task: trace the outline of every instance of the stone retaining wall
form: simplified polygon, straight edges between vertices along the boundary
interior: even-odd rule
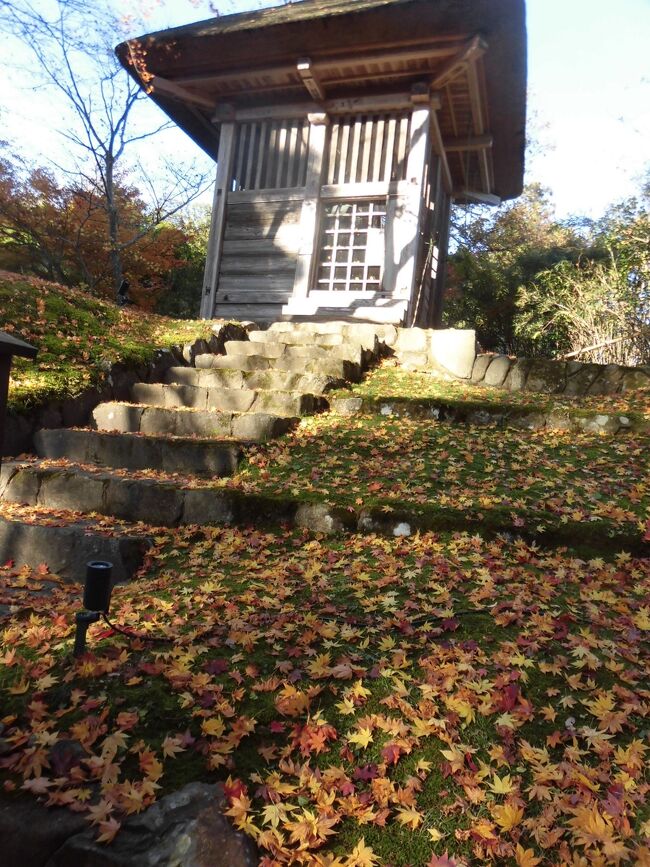
[[[383,339],[401,365],[407,369],[428,371],[444,379],[463,379],[486,386],[503,388],[512,391],[526,391],[549,394],[561,394],[566,396],[607,395],[630,392],[650,385],[650,365],[637,368],[570,361],[566,362],[547,359],[517,359],[497,354],[476,354],[475,331],[450,329],[443,330],[394,328],[390,325]]]
[[[1,454],[5,456],[16,455],[32,451],[34,433],[43,428],[76,427],[86,425],[92,412],[98,404],[108,401],[129,401],[132,386],[137,382],[155,383],[161,381],[169,368],[181,365],[191,365],[197,355],[211,352],[223,354],[225,341],[247,338],[247,327],[233,323],[224,323],[209,340],[199,339],[192,343],[174,346],[168,349],[158,350],[150,364],[128,365],[119,362],[108,366],[102,382],[72,398],[50,401],[24,413],[7,412],[6,418],[4,443],[0,443]]]
[[[597,396],[628,393],[638,389],[650,386],[650,366],[634,368],[612,364],[606,365],[570,361],[566,362],[544,359],[514,359],[504,355],[478,354],[475,360],[471,375],[471,382],[491,387],[499,387],[512,391],[524,391],[569,396]]]

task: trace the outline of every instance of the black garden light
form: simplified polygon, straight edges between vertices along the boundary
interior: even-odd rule
[[[109,610],[112,587],[111,579],[113,564],[106,561],[92,561],[87,564],[83,599],[84,611],[78,612],[75,617],[76,626],[73,656],[78,657],[85,653],[87,630],[91,624],[101,619]]]

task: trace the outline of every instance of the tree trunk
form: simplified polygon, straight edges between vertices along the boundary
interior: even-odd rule
[[[113,155],[109,153],[105,157],[106,202],[109,231],[109,256],[115,291],[119,290],[123,277],[123,273],[121,252],[119,248],[119,214],[115,199],[114,178],[114,160]]]

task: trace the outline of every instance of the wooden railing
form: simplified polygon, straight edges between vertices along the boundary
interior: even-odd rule
[[[33,359],[38,351],[35,347],[4,332],[0,331],[0,464],[2,459],[5,424],[5,419],[11,363],[14,356],[23,357]]]

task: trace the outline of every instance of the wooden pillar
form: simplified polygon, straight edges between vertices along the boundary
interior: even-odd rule
[[[305,191],[300,220],[300,232],[301,238],[293,289],[292,298],[299,299],[307,297],[312,282],[315,265],[315,255],[318,244],[318,208],[324,168],[327,137],[328,116],[324,113],[308,115],[309,125],[309,150]]]
[[[424,91],[417,87],[412,94],[413,109],[411,116],[411,125],[408,148],[406,181],[408,186],[407,193],[395,203],[392,228],[393,240],[393,260],[391,267],[390,280],[394,297],[406,299],[412,304],[417,276],[417,265],[421,240],[421,217],[424,205],[424,190],[425,168],[430,159],[431,147],[431,99],[428,89]],[[410,309],[406,321],[410,320]]]
[[[450,195],[445,194],[442,201],[437,270],[433,292],[432,317],[429,327],[440,328],[442,324],[442,318],[447,269],[450,227],[450,216],[452,200]]]
[[[214,315],[216,296],[225,229],[227,200],[232,174],[236,125],[232,122],[226,122],[221,124],[211,224],[204,276],[200,315],[204,319],[211,319]]]

